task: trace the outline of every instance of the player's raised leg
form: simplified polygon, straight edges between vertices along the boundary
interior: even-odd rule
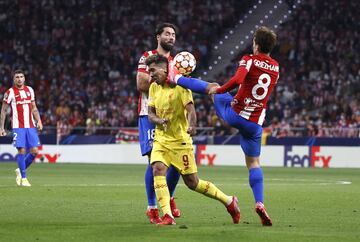
[[[229,196],[224,193],[212,183],[208,181],[202,180],[198,178],[197,173],[187,175],[183,175],[183,178],[185,183],[190,189],[202,194],[206,196],[219,201],[224,204],[227,209],[227,210],[232,217],[233,223],[237,224],[240,220],[240,210],[238,206],[238,201],[236,197],[234,196]]]
[[[210,89],[215,86],[220,86],[218,85],[220,84],[207,82],[196,78],[185,77],[181,75],[175,67],[171,66],[169,66],[168,82],[171,83],[178,85],[191,90],[191,91],[202,94],[208,94]]]

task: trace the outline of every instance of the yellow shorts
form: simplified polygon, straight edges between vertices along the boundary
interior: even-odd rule
[[[197,166],[195,160],[193,148],[191,147],[181,148],[183,147],[177,147],[171,150],[170,147],[166,147],[155,141],[151,153],[151,159],[150,163],[159,162],[163,162],[168,168],[171,164],[178,170],[180,174],[185,175],[192,174],[197,172]]]

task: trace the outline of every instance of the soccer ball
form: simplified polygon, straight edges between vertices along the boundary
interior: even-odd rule
[[[180,74],[184,75],[188,75],[192,73],[195,69],[196,65],[196,60],[194,56],[189,52],[185,51],[183,51],[179,53],[174,57],[174,65],[180,73]]]

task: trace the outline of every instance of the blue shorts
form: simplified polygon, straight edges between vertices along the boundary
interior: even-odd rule
[[[155,130],[155,125],[148,120],[148,116],[140,116],[138,121],[139,135],[139,139],[141,150],[142,157],[151,153],[154,138]]]
[[[28,149],[40,146],[41,145],[40,142],[36,128],[15,128],[12,130],[13,134],[13,145],[17,148],[23,148]]]
[[[246,155],[252,157],[256,157],[260,156],[261,147],[262,127],[254,122],[247,120],[242,117],[233,110],[231,106],[231,102],[234,98],[228,93],[223,94],[214,94],[214,102],[217,115],[231,126],[238,129],[240,133],[240,143],[243,150]]]

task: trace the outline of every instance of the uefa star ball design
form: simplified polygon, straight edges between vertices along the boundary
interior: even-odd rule
[[[188,75],[192,73],[195,70],[196,66],[196,60],[194,56],[189,52],[185,51],[183,51],[179,53],[174,57],[174,65],[180,73],[180,74],[184,75]]]

